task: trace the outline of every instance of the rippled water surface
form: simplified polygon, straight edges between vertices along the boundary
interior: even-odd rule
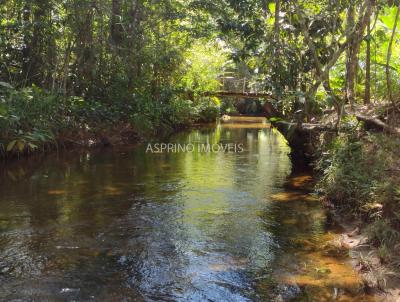
[[[146,153],[146,144],[124,149],[107,149],[51,155],[43,159],[31,159],[1,166],[0,195],[0,301],[140,301],[286,301],[291,299],[302,301],[329,301],[333,297],[345,301],[362,301],[358,293],[359,279],[344,261],[325,254],[321,245],[333,235],[326,231],[325,215],[318,201],[302,189],[311,178],[303,172],[288,179],[291,172],[291,163],[288,157],[289,150],[282,136],[259,121],[245,123],[241,121],[182,133],[169,139],[172,143],[229,143],[244,144],[244,153],[215,152]]]

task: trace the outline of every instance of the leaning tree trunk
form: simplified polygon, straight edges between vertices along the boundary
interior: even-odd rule
[[[390,64],[391,57],[392,53],[392,47],[394,39],[396,33],[398,18],[399,20],[400,8],[400,4],[397,8],[395,19],[392,31],[392,34],[389,43],[387,52],[386,69],[386,79],[388,95],[389,100],[393,105],[396,109],[396,105],[393,96],[391,81]]]
[[[370,11],[368,11],[368,7],[374,7],[375,1],[373,0],[366,0],[361,7],[358,21],[351,31],[347,32],[347,37],[345,42],[341,44],[337,50],[333,53],[329,61],[325,64],[325,68],[320,60],[315,46],[313,41],[310,37],[303,15],[298,5],[295,6],[296,12],[298,14],[300,26],[304,36],[304,38],[309,47],[315,66],[317,79],[310,89],[308,95],[314,95],[322,83],[328,94],[332,96],[335,101],[335,105],[338,115],[338,121],[337,126],[339,125],[340,119],[343,113],[343,105],[340,100],[336,100],[336,96],[329,84],[329,71],[335,64],[341,55],[352,43],[356,43],[360,44],[370,16]]]

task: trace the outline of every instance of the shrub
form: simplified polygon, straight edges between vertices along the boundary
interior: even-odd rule
[[[372,243],[377,245],[390,247],[399,239],[400,217],[400,189],[399,185],[400,175],[400,159],[399,155],[400,149],[400,140],[394,137],[389,138],[383,134],[360,133],[359,131],[352,131],[338,135],[330,144],[321,147],[321,159],[316,165],[321,174],[321,178],[317,187],[326,199],[333,203],[338,210],[346,213],[350,213],[361,218],[370,224],[366,230]]]

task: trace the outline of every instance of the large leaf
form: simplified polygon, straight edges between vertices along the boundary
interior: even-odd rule
[[[9,83],[0,81],[0,86],[10,89],[11,89],[15,88],[11,85]]]
[[[7,112],[6,108],[2,107],[0,103],[0,117],[4,116],[4,114],[5,116]]]
[[[8,152],[12,151],[17,142],[17,140],[12,140],[14,141],[9,142],[7,146],[6,151]]]

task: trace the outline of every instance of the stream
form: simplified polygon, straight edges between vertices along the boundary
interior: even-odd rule
[[[0,175],[0,301],[280,301],[374,301],[371,297],[364,295],[360,278],[348,263],[348,258],[330,255],[326,243],[338,236],[328,224],[323,205],[311,194],[312,176],[304,169],[293,173],[287,144],[283,136],[261,118],[234,119],[214,126],[195,128],[175,135],[163,142],[194,147],[177,152],[150,152],[148,142],[135,146],[62,152],[1,165]],[[223,146],[229,144],[243,147],[208,151],[198,147],[207,144]]]

